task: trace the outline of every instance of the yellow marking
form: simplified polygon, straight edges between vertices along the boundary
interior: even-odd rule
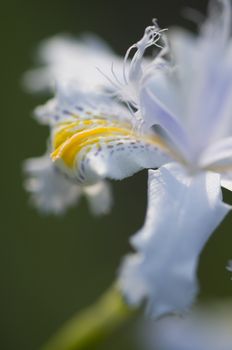
[[[68,167],[73,167],[77,153],[80,151],[84,144],[91,144],[96,142],[96,137],[102,136],[119,135],[117,136],[126,135],[130,136],[130,131],[123,129],[119,127],[99,127],[97,128],[83,131],[72,136],[59,146],[51,155],[52,160],[54,161],[60,158],[62,158]]]
[[[94,118],[95,119],[87,120],[83,120],[64,122],[60,123],[54,133],[53,142],[53,148],[55,149],[58,147],[70,137],[76,133],[82,132],[85,128],[85,126],[98,125],[109,125],[109,121],[105,120],[101,120]],[[74,128],[80,125],[81,127],[83,124],[83,127],[78,129],[78,130]],[[112,126],[116,126],[118,125],[114,122],[113,121]],[[125,127],[127,126],[126,124]]]
[[[67,125],[61,126],[55,131],[53,141],[53,146],[55,149],[64,142],[75,133],[77,132],[73,128],[78,125],[77,124],[76,122],[72,122]]]
[[[167,146],[163,140],[156,136],[143,136],[138,134],[132,129],[130,124],[125,122],[119,122],[115,120],[98,119],[98,117],[93,117],[95,118],[85,120],[81,119],[75,121],[71,120],[67,122],[60,123],[55,130],[53,140],[53,144],[54,150],[51,154],[51,158],[54,162],[59,159],[63,159],[64,163],[70,168],[74,167],[77,154],[83,149],[87,147],[87,150],[92,149],[92,145],[99,145],[100,141],[104,140],[105,143],[119,141],[126,138],[136,142],[141,141],[153,146],[161,148],[167,153],[172,153],[168,146]]]

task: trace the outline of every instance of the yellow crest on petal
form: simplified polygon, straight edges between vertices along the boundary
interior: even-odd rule
[[[153,135],[149,135],[144,136],[135,130],[129,121],[112,119],[107,119],[100,116],[98,117],[94,116],[90,119],[79,118],[77,119],[73,118],[68,121],[59,124],[54,128],[52,136],[52,144],[53,150],[51,154],[51,159],[56,163],[59,168],[61,167],[64,172],[73,177],[81,178],[85,176],[81,168],[89,157],[94,157],[96,160],[98,156],[103,157],[107,155],[111,160],[111,155],[121,152],[127,157],[129,157],[128,162],[132,159],[137,163],[135,153],[139,150],[149,150],[149,154],[156,149],[160,149],[163,153],[167,153],[167,148],[163,141],[157,136]],[[113,157],[111,162],[114,162]]]

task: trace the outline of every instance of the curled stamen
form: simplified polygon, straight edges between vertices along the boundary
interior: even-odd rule
[[[166,29],[159,29],[159,28],[155,19],[153,19],[153,25],[149,26],[145,29],[143,37],[136,43],[135,43],[128,48],[124,57],[122,74],[123,78],[123,81],[120,80],[115,73],[112,63],[111,70],[113,80],[111,79],[99,69],[98,69],[115,88],[121,89],[125,84],[125,86],[129,85],[133,81],[137,81],[141,76],[143,71],[141,67],[142,59],[147,48],[151,47],[153,45],[160,49],[161,49],[162,53],[159,53],[158,56],[162,55],[163,51],[167,48],[167,44],[164,40],[164,46],[158,43]],[[129,70],[128,67],[128,63],[131,52],[134,48],[136,50],[129,64]]]
[[[113,64],[111,66],[111,77],[108,77],[105,73],[98,69],[113,86],[113,90],[111,96],[117,96],[127,105],[130,112],[135,116],[136,112],[139,108],[139,91],[142,81],[151,71],[155,69],[159,62],[158,58],[161,58],[168,49],[168,45],[165,39],[161,42],[162,36],[166,29],[160,29],[157,24],[156,20],[154,19],[152,24],[146,28],[142,37],[139,41],[130,46],[126,52],[124,57],[122,71],[122,78],[116,75]],[[152,46],[156,46],[159,50],[154,58],[144,60],[145,51]],[[135,119],[137,120],[137,115]]]
[[[124,83],[127,84],[128,84],[128,82],[126,74],[126,70],[127,64],[129,57],[130,54],[133,48],[137,49],[135,48],[137,48],[136,44],[133,44],[126,52],[124,59],[123,66],[123,75]]]
[[[149,26],[145,29],[143,37],[136,43],[131,46],[127,51],[124,58],[123,70],[123,74],[124,84],[127,85],[132,80],[136,80],[140,78],[142,73],[141,62],[144,55],[146,49],[154,45],[162,50],[166,49],[166,41],[163,46],[158,43],[161,38],[163,33],[167,29],[159,29],[159,28],[155,19],[153,21],[153,25]],[[129,71],[127,75],[129,57],[132,50],[133,49],[137,50],[133,56],[129,65]]]
[[[151,47],[153,45],[163,50],[167,47],[166,42],[165,41],[163,46],[158,43],[162,36],[162,33],[167,30],[165,29],[160,30],[157,24],[155,19],[153,21],[153,25],[146,28],[143,37],[136,43],[131,46],[127,51],[124,60],[123,75],[125,84],[134,80],[134,81],[140,79],[143,72],[142,67],[142,60],[145,52],[147,48]],[[126,75],[127,65],[128,60],[132,49],[137,49],[130,63],[129,73]]]

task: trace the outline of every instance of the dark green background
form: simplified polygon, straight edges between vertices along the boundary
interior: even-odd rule
[[[106,217],[97,220],[90,215],[84,201],[62,218],[50,217],[42,217],[28,205],[28,198],[22,187],[21,162],[28,157],[41,155],[44,151],[47,129],[40,126],[30,117],[35,106],[47,98],[29,96],[20,88],[20,79],[23,72],[32,66],[33,51],[40,40],[60,32],[80,33],[84,31],[93,31],[105,38],[119,54],[123,54],[128,46],[140,38],[145,26],[150,24],[152,18],[157,17],[161,26],[165,27],[174,24],[188,24],[181,16],[181,7],[190,6],[204,10],[206,1],[147,1],[81,1],[75,0],[49,1],[9,1],[1,3],[1,94],[1,148],[2,152],[1,173],[1,195],[0,274],[1,278],[0,301],[0,350],[36,350],[52,332],[76,311],[88,305],[107,288],[114,279],[122,256],[129,250],[128,237],[142,225],[146,203],[146,171],[134,177],[114,184],[115,202],[113,213]],[[231,296],[232,288],[229,273],[224,270],[227,260],[232,257],[232,237],[231,232],[232,216],[229,216],[212,238],[204,252],[200,268],[202,291],[201,297]],[[128,328],[118,332],[108,344],[107,348],[120,350],[134,348]],[[227,200],[232,201],[227,194]]]

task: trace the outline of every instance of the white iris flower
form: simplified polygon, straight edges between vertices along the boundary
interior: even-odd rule
[[[136,252],[126,258],[120,271],[120,286],[129,303],[137,305],[143,300],[147,300],[150,311],[157,316],[168,312],[185,310],[194,301],[197,291],[196,271],[199,255],[209,237],[231,208],[222,201],[221,185],[232,190],[232,42],[230,37],[231,23],[231,0],[215,0],[211,2],[210,15],[197,37],[181,31],[170,33],[170,49],[164,33],[155,23],[146,29],[143,38],[131,47],[121,63],[122,74],[117,75],[112,64],[110,77],[107,72],[107,83],[112,82],[111,95],[107,95],[104,88],[82,88],[76,77],[72,82],[58,78],[56,97],[46,105],[37,109],[37,117],[40,122],[50,124],[51,134],[49,149],[51,161],[48,166],[58,170],[53,171],[54,177],[62,175],[65,182],[57,187],[54,182],[52,190],[54,196],[63,192],[60,187],[68,185],[72,196],[68,198],[62,197],[62,208],[73,203],[73,186],[77,186],[83,190],[88,186],[105,185],[104,179],[122,179],[144,168],[159,168],[159,170],[149,170],[148,199],[148,208],[144,227],[130,240]],[[147,59],[144,55],[148,47],[155,47],[155,57]],[[37,182],[41,180],[41,174],[36,172]],[[42,194],[34,189],[33,194],[38,197]],[[129,59],[133,49],[136,53]],[[82,78],[80,63],[80,82]]]

